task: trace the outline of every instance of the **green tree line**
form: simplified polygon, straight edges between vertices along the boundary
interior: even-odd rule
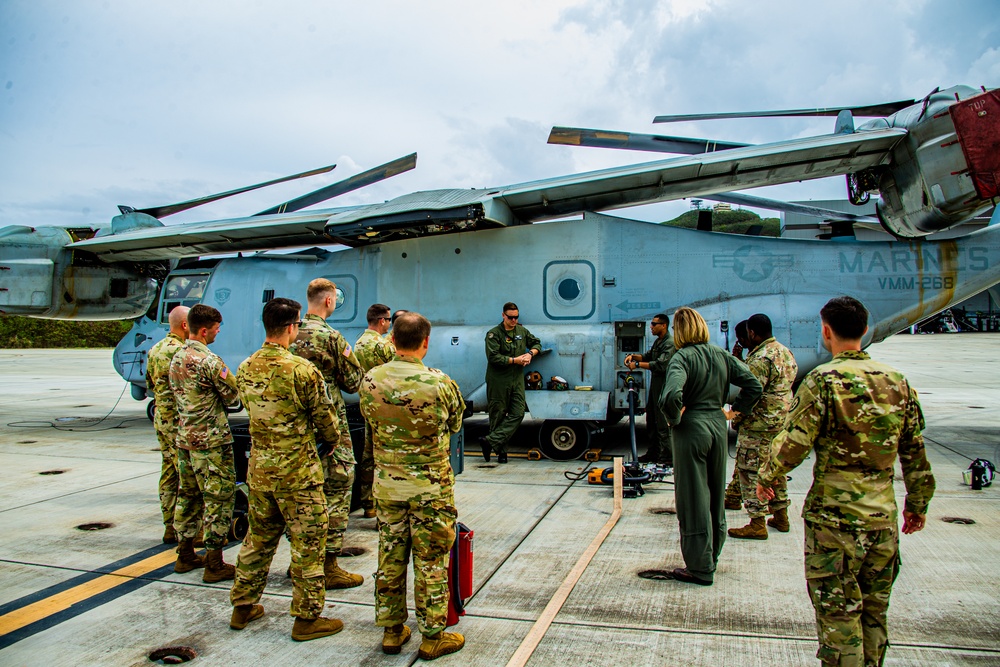
[[[2,316],[0,320],[0,348],[28,349],[33,348],[90,348],[113,347],[131,329],[132,321],[75,321],[47,320],[13,316]]]

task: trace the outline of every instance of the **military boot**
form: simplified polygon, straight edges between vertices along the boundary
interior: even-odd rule
[[[734,496],[727,494],[725,497],[725,510],[740,510],[742,507],[742,500],[741,496]]]
[[[325,586],[326,589],[345,589],[359,586],[363,583],[364,579],[362,575],[350,573],[338,566],[337,561],[337,556],[327,552],[324,564]]]
[[[299,617],[295,619],[291,635],[292,639],[296,641],[307,641],[335,634],[341,631],[343,627],[343,623],[341,620],[322,617],[311,619],[307,619]]]
[[[432,660],[445,655],[457,652],[463,648],[465,641],[463,634],[442,631],[432,636],[424,636],[418,652],[419,657],[424,660]]]
[[[235,567],[224,562],[221,549],[210,549],[206,553],[205,571],[203,575],[203,582],[208,583],[214,583],[229,580],[233,580],[235,575]]]
[[[204,548],[205,545],[204,540],[204,532],[200,530],[193,540],[193,548]]]
[[[175,530],[172,524],[165,527],[162,539],[163,544],[174,544],[178,543],[178,538]]]
[[[205,567],[205,559],[194,552],[193,541],[191,538],[180,538],[179,545],[177,550],[178,556],[173,570],[177,573],[185,573],[195,569]]]
[[[787,508],[782,508],[774,512],[772,517],[767,520],[767,525],[774,528],[780,532],[787,533],[790,529],[790,525],[787,513]]]
[[[741,539],[755,539],[764,540],[768,539],[768,532],[765,523],[764,517],[756,517],[751,519],[750,523],[742,528],[732,528],[727,531],[730,537]]]
[[[259,604],[247,604],[234,607],[230,623],[231,628],[237,630],[242,630],[251,622],[263,616],[264,612],[263,606]]]
[[[365,508],[363,513],[363,517],[367,519],[374,518],[377,516],[376,510],[373,506],[372,508]]]
[[[394,626],[385,628],[382,643],[382,649],[385,654],[395,655],[400,653],[402,646],[408,642],[411,636],[411,629],[402,623]]]

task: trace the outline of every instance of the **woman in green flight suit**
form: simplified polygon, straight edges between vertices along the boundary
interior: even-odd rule
[[[730,383],[742,388],[732,407],[736,412],[748,412],[763,394],[761,385],[745,365],[725,350],[709,343],[708,325],[697,311],[684,307],[675,312],[673,326],[676,351],[669,364],[660,400],[661,408],[672,426],[676,509],[680,528],[680,545],[686,568],[674,568],[670,578],[689,583],[711,586],[719,556],[726,536],[724,497],[726,484],[727,426],[723,406],[727,402]]]

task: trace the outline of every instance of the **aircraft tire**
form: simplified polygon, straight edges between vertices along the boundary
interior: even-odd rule
[[[249,523],[247,515],[242,513],[234,514],[230,527],[229,536],[228,535],[230,541],[242,541],[246,535],[249,529]]]
[[[155,407],[155,399],[151,399],[147,404],[146,410],[146,414],[151,423],[154,421]]]
[[[544,455],[551,460],[564,461],[579,459],[588,448],[590,443],[590,427],[588,423],[583,421],[553,420],[545,420],[539,433],[539,445]]]

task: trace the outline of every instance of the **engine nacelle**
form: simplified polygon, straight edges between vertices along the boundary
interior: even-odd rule
[[[964,153],[962,137],[971,133],[1000,136],[1000,117],[996,114],[985,115],[972,126],[968,123],[956,123],[956,107],[981,104],[990,93],[974,94],[976,90],[962,86],[929,95],[925,109],[917,106],[903,110],[885,120],[872,121],[867,128],[886,124],[909,129],[907,136],[894,147],[890,164],[882,170],[879,180],[880,201],[877,206],[877,214],[883,226],[896,237],[920,237],[946,229],[989,209],[994,203],[978,191],[975,177],[976,165],[970,166]]]
[[[159,265],[107,264],[86,253],[75,252],[65,248],[66,244],[95,235],[95,230],[52,227],[36,228],[19,226],[0,229],[0,313],[51,319],[94,320],[130,319],[140,316],[149,308],[157,294],[156,273],[165,269]]]

